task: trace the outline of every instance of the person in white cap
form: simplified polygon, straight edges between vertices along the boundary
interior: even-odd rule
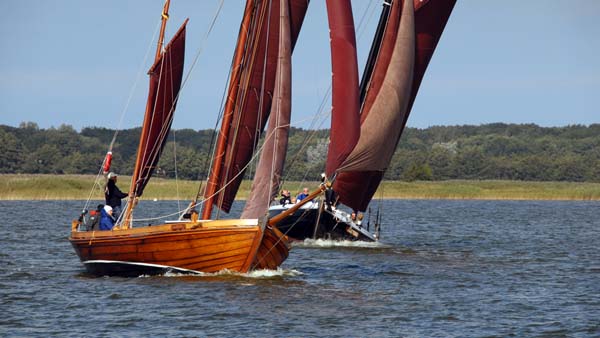
[[[107,206],[111,206],[113,213],[112,215],[114,219],[118,219],[120,215],[121,211],[121,199],[128,197],[128,193],[123,193],[116,185],[117,179],[117,175],[113,172],[108,173],[108,180],[105,189],[105,201]]]
[[[114,227],[115,221],[115,220],[112,215],[113,214],[113,210],[111,206],[107,205],[101,210],[101,214],[99,230],[103,231],[104,230],[110,230]]]

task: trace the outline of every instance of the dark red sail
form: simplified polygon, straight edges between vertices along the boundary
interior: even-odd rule
[[[350,163],[343,164],[341,171],[337,176],[334,187],[340,197],[340,201],[354,209],[365,211],[380,183],[402,133],[418,91],[423,76],[455,3],[455,0],[416,0],[412,3],[414,10],[414,46],[403,46],[414,49],[414,56],[412,73],[408,83],[399,83],[398,85],[409,86],[409,95],[401,98],[402,102],[390,103],[399,98],[393,90],[383,94],[382,88],[389,66],[393,52],[391,50],[396,43],[398,32],[402,24],[400,17],[405,15],[404,10],[400,10],[402,2],[397,0],[393,2],[383,35],[379,53],[373,59],[375,64],[367,86],[366,94],[361,109],[361,137],[356,149],[349,157]],[[386,107],[378,107],[379,112],[387,111],[394,122],[394,128],[390,128],[386,135],[386,142],[374,141],[373,133],[384,132],[381,128],[377,128],[374,123],[366,123],[373,110],[376,101],[387,102]]]
[[[291,46],[289,24],[289,17],[288,6],[280,6],[280,29],[278,60],[274,93],[268,127],[265,134],[265,138],[249,196],[240,218],[259,218],[266,215],[271,201],[277,194],[281,181],[286,155],[290,125],[291,109]],[[289,0],[275,0],[285,5]]]
[[[146,109],[134,172],[132,179],[132,188],[130,192],[130,198],[141,196],[146,185],[154,172],[171,126],[182,80],[185,50],[186,20],[172,39],[164,49],[164,51],[149,70],[150,82]]]
[[[248,0],[245,11],[233,65],[223,122],[217,143],[217,148],[205,194],[206,201],[202,217],[209,218],[211,205],[215,204],[224,211],[228,213],[238,190],[246,168],[256,147],[270,113],[275,80],[279,42],[279,1]],[[289,0],[290,32],[293,47],[297,38],[308,4],[307,0]]]
[[[338,168],[354,148],[358,139],[360,131],[359,112],[359,86],[355,31],[350,0],[326,0],[330,34],[332,73],[332,105],[330,139],[326,164],[326,173],[330,178]]]

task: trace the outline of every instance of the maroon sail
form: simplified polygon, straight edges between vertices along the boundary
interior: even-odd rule
[[[268,127],[265,135],[265,139],[248,200],[240,218],[259,218],[265,215],[269,207],[270,202],[276,195],[279,189],[284,166],[287,148],[291,113],[291,43],[289,27],[289,17],[287,0],[280,0],[280,30],[278,60],[274,93]]]
[[[138,150],[130,194],[130,199],[142,195],[145,187],[152,175],[157,164],[171,126],[182,80],[185,50],[186,20],[159,57],[149,71],[150,83],[145,115]]]
[[[275,81],[279,44],[279,1],[270,1],[248,0],[245,11],[233,65],[223,122],[217,143],[217,148],[205,194],[206,201],[202,217],[209,218],[212,203],[216,205],[224,211],[228,213],[238,190],[246,168],[256,147],[270,113]],[[297,38],[308,4],[307,0],[290,0],[288,6],[292,47]]]
[[[422,80],[447,22],[457,0],[414,0],[415,8],[415,24],[416,46],[416,53],[414,75],[410,102],[409,103],[409,113],[415,100]],[[409,114],[407,114],[404,124],[405,124]]]
[[[400,11],[401,1],[394,1],[387,21],[378,55],[375,56],[375,62],[361,109],[361,136],[357,146],[344,164],[334,183],[334,188],[340,197],[340,201],[354,209],[365,211],[381,181],[402,133],[418,91],[420,83],[454,5],[455,0],[416,0],[409,7],[406,2]],[[397,52],[407,48],[413,51],[411,75],[392,85],[392,90],[384,91],[386,77],[392,76],[396,72],[390,67]],[[412,46],[407,39],[403,39],[405,46],[396,45],[402,42],[399,36],[401,29],[413,31]],[[381,128],[383,122],[378,114],[384,114],[394,128]],[[407,24],[406,20],[415,22]]]
[[[359,112],[359,89],[355,31],[350,0],[326,0],[330,34],[332,73],[332,112],[330,136],[326,166],[326,174],[331,177],[353,149],[358,139],[360,131]]]

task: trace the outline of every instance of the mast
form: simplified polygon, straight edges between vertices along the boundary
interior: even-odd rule
[[[232,114],[231,125],[221,129],[218,138],[224,138],[224,148],[213,155],[213,165],[218,164],[219,168],[211,168],[211,174],[204,197],[205,201],[210,198],[213,206],[204,205],[203,218],[212,216],[207,210],[215,206],[226,213],[230,211],[245,172],[259,144],[261,136],[271,113],[272,102],[275,85],[280,24],[279,15],[280,1],[268,0],[247,0],[248,5],[242,19],[249,16],[249,26],[240,28],[240,34],[246,34],[245,45],[239,46],[242,50],[241,64],[232,63],[231,77],[237,77],[237,82],[229,82],[226,105],[231,107],[231,111],[223,111],[223,114]],[[299,32],[308,4],[308,0],[288,0],[289,21],[292,48]],[[220,176],[212,176],[214,170]],[[225,135],[224,130],[230,132]]]
[[[254,177],[250,194],[240,218],[258,218],[264,215],[268,209],[270,202],[279,189],[284,165],[288,141],[291,109],[291,46],[289,8],[288,0],[279,0],[280,4],[278,59],[276,69],[276,79],[268,127],[263,147]]]
[[[219,183],[218,181],[221,174],[227,141],[227,137],[230,131],[233,118],[233,113],[235,106],[237,94],[239,89],[238,84],[241,76],[240,67],[241,67],[244,48],[248,39],[248,32],[252,14],[252,1],[247,1],[245,10],[245,14],[240,28],[240,32],[234,56],[234,61],[232,65],[232,74],[229,86],[229,92],[226,103],[215,152],[215,159],[209,177],[208,177],[202,214],[202,219],[210,219],[212,212],[212,208]]]
[[[165,30],[168,14],[169,0],[167,0],[161,14],[161,33],[157,45],[156,57],[153,64],[148,73],[150,80],[148,95],[144,117],[130,189],[128,203],[122,217],[121,228],[130,228],[133,210],[137,202],[136,198],[141,196],[159,158],[171,125],[182,80],[187,19],[165,48],[165,52],[162,51]]]
[[[159,38],[157,43],[157,47],[155,55],[155,62],[160,58],[163,44],[165,31],[166,29],[166,25],[169,18],[168,9],[169,11],[170,0],[166,0],[161,14],[161,26]]]
[[[360,100],[361,106],[364,101],[366,94],[369,82],[378,57],[380,48],[390,12],[391,3],[383,2],[383,7],[375,34],[365,66],[360,83]]]
[[[383,11],[388,12],[381,42],[378,48],[371,50],[377,52],[373,66],[367,64],[365,74],[370,73],[367,78],[363,77],[364,96],[361,102],[361,136],[356,147],[342,166],[333,184],[334,189],[340,198],[340,202],[356,210],[365,211],[383,177],[405,126],[424,74],[456,1],[452,0],[406,0],[402,1],[396,0],[389,5],[385,4]]]

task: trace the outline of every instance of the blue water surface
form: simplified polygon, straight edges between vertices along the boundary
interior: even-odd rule
[[[519,201],[388,200],[383,202],[382,243],[375,245],[364,243],[339,243],[309,240],[294,246],[280,271],[264,271],[248,275],[222,274],[194,277],[171,275],[155,277],[121,278],[88,276],[67,240],[71,221],[82,207],[82,201],[0,201],[0,314],[0,337],[32,336],[111,337],[117,336],[210,337],[494,337],[600,337],[600,202]],[[137,210],[149,210],[147,216],[170,213],[177,205],[171,201],[143,201]]]

